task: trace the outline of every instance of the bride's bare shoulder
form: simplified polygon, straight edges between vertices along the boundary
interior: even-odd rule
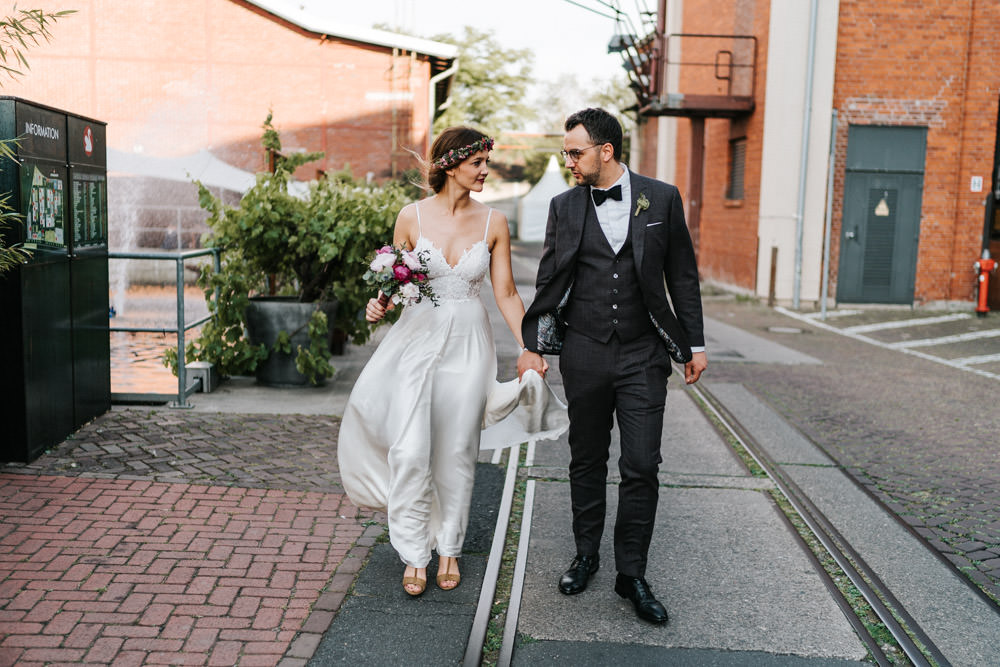
[[[510,236],[509,226],[507,216],[501,211],[497,209],[491,209],[490,216],[490,220],[488,232],[491,247],[496,241],[505,239],[509,240]]]
[[[397,224],[401,221],[416,221],[417,217],[417,202],[411,202],[401,208],[397,216]]]
[[[419,235],[419,230],[417,212],[414,202],[403,207],[398,214],[395,224],[394,233],[394,244],[404,243],[407,247],[411,248],[415,247],[416,240]]]

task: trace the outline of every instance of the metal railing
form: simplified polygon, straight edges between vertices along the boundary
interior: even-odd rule
[[[221,270],[221,250],[215,247],[197,250],[174,252],[108,252],[109,259],[161,260],[174,261],[176,268],[176,319],[174,328],[154,327],[109,327],[109,332],[154,333],[174,333],[177,338],[177,400],[168,404],[171,408],[192,408],[186,398],[201,387],[202,381],[199,377],[189,385],[187,381],[187,372],[185,360],[185,332],[211,319],[211,313],[191,323],[185,322],[184,271],[184,261],[197,257],[212,255],[215,274]],[[168,397],[172,395],[152,394],[113,394],[112,399],[138,400]]]

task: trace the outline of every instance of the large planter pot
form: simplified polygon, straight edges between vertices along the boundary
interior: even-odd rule
[[[298,346],[309,347],[308,323],[314,311],[320,309],[326,314],[331,331],[337,308],[337,302],[303,303],[292,297],[253,297],[246,311],[247,332],[251,343],[255,345],[263,344],[268,347],[269,357],[258,365],[255,373],[258,383],[269,386],[284,387],[309,385],[309,379],[297,370],[295,364]],[[275,351],[273,347],[281,331],[289,332],[291,342],[291,353]]]

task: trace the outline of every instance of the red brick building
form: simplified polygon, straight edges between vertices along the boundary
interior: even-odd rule
[[[24,78],[4,83],[2,92],[108,122],[110,225],[112,233],[126,225],[124,216],[137,214],[140,219],[139,246],[173,247],[193,245],[203,229],[197,224],[202,218],[192,187],[133,178],[183,173],[185,163],[194,177],[209,157],[248,173],[266,168],[260,145],[261,125],[271,109],[286,151],[325,151],[327,158],[303,168],[299,177],[311,178],[320,170],[339,170],[348,165],[357,177],[388,178],[414,166],[407,148],[422,153],[429,147],[434,112],[447,98],[457,50],[451,45],[375,30],[347,27],[330,12],[301,9],[301,3],[284,0],[147,0],[132,2],[37,0],[24,5],[54,11],[70,7],[79,11],[53,25],[51,42],[29,50],[30,70]]]
[[[983,205],[997,188],[998,104],[1000,100],[1000,3],[981,0],[871,3],[860,0],[687,0],[668,4],[667,34],[725,35],[696,44],[692,38],[670,37],[663,95],[645,107],[639,168],[679,184],[689,209],[698,207],[699,261],[704,277],[763,297],[773,293],[780,302],[816,305],[823,291],[825,239],[829,222],[829,299],[842,303],[930,304],[971,301],[976,285],[972,264],[990,242]],[[701,196],[693,174],[697,115],[705,119]],[[992,241],[994,257],[1000,250],[1000,234]],[[828,212],[827,182],[833,168]],[[750,108],[735,109],[748,99]]]

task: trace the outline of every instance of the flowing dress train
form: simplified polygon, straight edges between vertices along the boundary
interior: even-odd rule
[[[390,541],[404,563],[416,567],[426,567],[435,548],[441,556],[460,557],[467,523],[476,462],[481,447],[498,448],[533,440],[557,438],[568,426],[567,410],[537,373],[528,371],[521,381],[497,382],[496,352],[491,324],[479,294],[491,262],[487,239],[491,209],[483,238],[466,250],[454,266],[449,265],[442,251],[420,232],[415,251],[427,253],[429,281],[439,303],[435,305],[427,299],[407,308],[385,336],[357,380],[346,406],[338,440],[338,464],[344,488],[355,505],[387,511]],[[417,204],[418,232],[420,228],[420,212]]]

